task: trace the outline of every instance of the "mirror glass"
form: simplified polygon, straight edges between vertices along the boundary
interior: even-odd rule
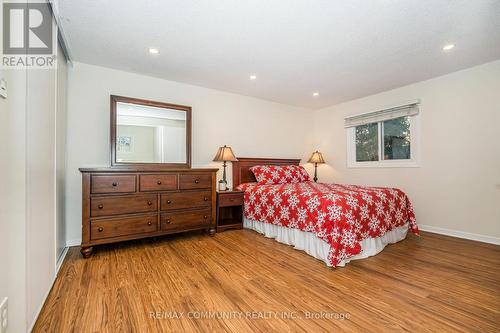
[[[115,141],[116,163],[165,163],[184,164],[188,162],[187,151],[186,147],[187,141],[187,111],[122,102],[116,102],[116,136]]]

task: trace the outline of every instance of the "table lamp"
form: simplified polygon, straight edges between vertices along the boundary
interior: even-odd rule
[[[231,148],[224,145],[223,147],[219,147],[219,148],[213,160],[214,161],[222,161],[223,163],[223,176],[222,181],[225,185],[225,189],[223,190],[227,190],[226,169],[226,162],[229,161],[237,161],[237,160]]]
[[[317,174],[317,165],[325,163],[325,161],[322,155],[319,151],[315,151],[312,155],[308,161],[308,163],[314,163],[315,168],[314,177],[313,179],[315,183],[318,179]]]

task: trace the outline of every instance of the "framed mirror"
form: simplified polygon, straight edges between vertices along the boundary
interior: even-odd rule
[[[191,167],[191,107],[126,97],[111,95],[111,166],[126,167]]]

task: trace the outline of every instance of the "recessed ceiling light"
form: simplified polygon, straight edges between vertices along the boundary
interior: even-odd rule
[[[251,75],[248,77],[252,80],[256,80],[257,78],[257,76],[255,75]]]
[[[149,48],[149,52],[152,54],[159,54],[159,50],[156,48]]]
[[[443,51],[447,51],[452,50],[455,46],[455,44],[448,44],[442,47]]]
[[[313,94],[313,97],[315,97],[319,96],[319,92],[313,92],[312,96]]]

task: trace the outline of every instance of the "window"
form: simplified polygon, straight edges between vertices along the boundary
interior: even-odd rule
[[[417,161],[418,145],[417,147],[418,125],[418,103],[413,103],[399,107],[346,118],[348,150],[348,167],[413,167],[418,166]]]
[[[372,123],[370,124],[357,126],[355,127],[356,143],[356,161],[358,162],[379,161],[378,138],[378,123]]]
[[[410,118],[407,116],[381,122],[382,129],[383,155],[383,160],[407,160],[411,159],[411,147],[410,124]]]

